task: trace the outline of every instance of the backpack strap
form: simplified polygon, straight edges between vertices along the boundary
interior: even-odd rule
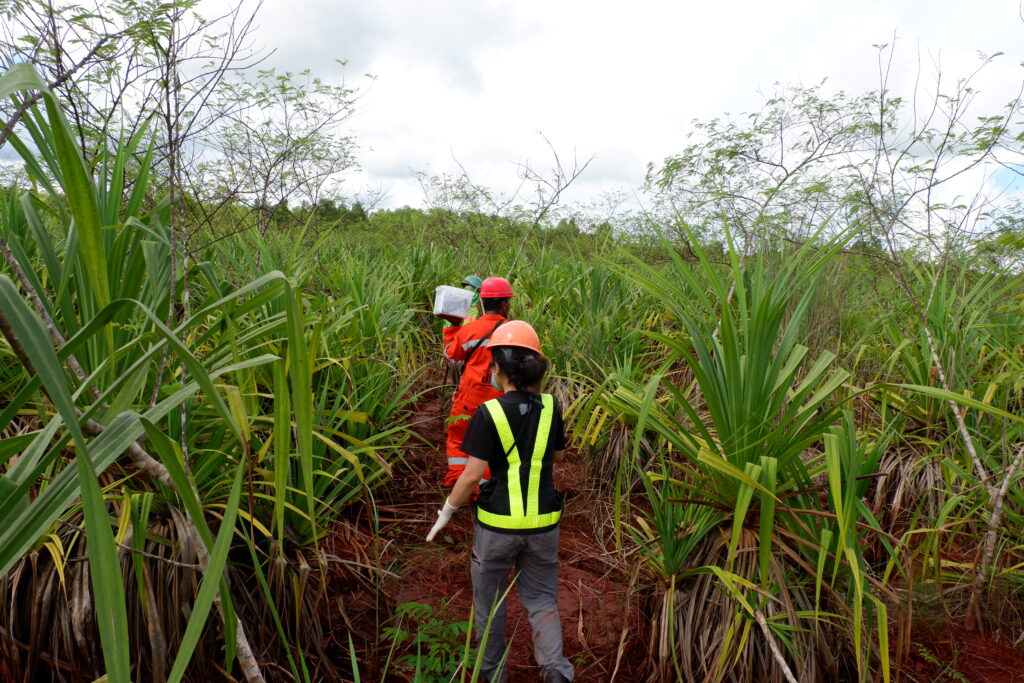
[[[479,340],[477,342],[469,351],[464,361],[466,367],[468,367],[470,360],[477,349],[487,341],[496,330],[499,327],[507,320],[503,319],[496,324],[492,330]]]

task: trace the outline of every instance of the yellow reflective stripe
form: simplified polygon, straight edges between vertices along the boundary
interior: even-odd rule
[[[508,489],[510,516],[517,518],[524,517],[523,502],[519,471],[521,460],[509,423],[497,399],[491,399],[483,404],[491,415],[501,441],[503,452],[508,452]]]
[[[479,507],[477,511],[478,520],[490,526],[507,529],[533,529],[552,525],[559,521],[562,511],[539,514],[539,492],[543,461],[553,420],[553,396],[542,393],[542,411],[530,464],[527,485],[526,508],[524,513],[523,496],[520,474],[521,458],[509,423],[502,408],[497,399],[491,399],[483,404],[490,414],[495,425],[503,450],[508,453],[507,491],[509,498],[509,515],[496,514]]]
[[[507,529],[534,529],[552,525],[559,521],[562,513],[558,511],[538,515],[515,518],[511,516],[495,514],[478,507],[477,516],[478,521],[493,527]]]
[[[533,456],[531,460],[527,493],[528,491],[526,517],[536,517],[539,513],[539,491],[543,457],[547,447],[550,429],[553,417],[553,399],[551,395],[543,394],[542,399],[542,411],[535,440]]]

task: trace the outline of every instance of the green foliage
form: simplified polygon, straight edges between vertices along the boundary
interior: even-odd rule
[[[689,239],[678,226],[681,221],[704,240],[720,238],[723,223],[743,242],[742,251],[770,249],[779,238],[802,241],[824,228],[836,234],[852,229],[859,233],[858,240],[868,251],[893,251],[916,247],[922,250],[972,248],[983,223],[1012,226],[1014,211],[1005,212],[1006,202],[996,197],[948,198],[946,185],[996,158],[1012,165],[1003,149],[1019,145],[1021,103],[1019,94],[996,113],[975,111],[975,77],[1001,55],[980,55],[980,67],[970,76],[955,80],[952,86],[937,72],[927,101],[917,101],[920,91],[905,99],[890,90],[888,68],[880,68],[878,88],[860,95],[826,91],[824,80],[813,86],[777,86],[758,111],[693,123],[694,140],[681,151],[647,167],[646,187],[655,193],[655,210],[678,243]],[[880,66],[892,60],[893,46],[877,46]]]
[[[288,224],[290,216],[289,206],[305,201],[317,204],[322,193],[335,196],[331,185],[339,183],[339,174],[355,166],[353,137],[342,134],[342,126],[353,111],[358,91],[344,85],[333,85],[307,71],[297,74],[259,70],[253,78],[242,72],[220,83],[214,107],[229,113],[207,132],[205,144],[214,153],[195,170],[195,181],[191,188],[195,201],[213,207],[214,212],[241,201],[254,208],[255,226],[262,236],[272,223]],[[209,220],[211,215],[204,211],[193,211],[194,216]]]
[[[361,517],[407,446],[412,408],[437,356],[438,328],[429,313],[433,288],[473,273],[508,275],[517,291],[511,314],[536,326],[553,369],[547,383],[565,408],[589,485],[609,497],[611,514],[595,513],[598,532],[610,525],[623,559],[647,572],[653,676],[664,680],[763,679],[889,679],[908,640],[890,648],[889,615],[906,607],[898,591],[951,595],[980,568],[961,557],[987,533],[995,489],[1021,442],[1024,383],[1021,281],[1013,263],[1018,221],[1003,215],[1004,237],[980,248],[963,237],[965,207],[922,203],[921,197],[953,176],[950,158],[969,166],[991,154],[1016,127],[1016,107],[971,126],[915,127],[902,150],[893,143],[905,105],[884,90],[859,97],[827,96],[821,86],[783,90],[748,120],[699,123],[700,139],[648,175],[670,217],[641,236],[613,234],[607,222],[532,215],[462,177],[422,177],[430,208],[374,211],[322,191],[332,174],[352,165],[353,142],[341,129],[357,92],[303,75],[262,72],[221,92],[234,104],[253,98],[261,105],[225,120],[220,160],[206,167],[207,190],[176,204],[176,228],[154,177],[159,134],[144,124],[83,136],[82,121],[67,122],[54,95],[28,112],[11,143],[25,163],[26,182],[0,195],[0,233],[11,252],[0,266],[1,309],[9,324],[0,347],[0,530],[0,563],[12,605],[59,598],[23,590],[37,570],[90,589],[73,597],[73,613],[98,615],[99,643],[89,675],[208,679],[234,667],[238,614],[260,653],[301,681],[319,675],[306,661],[326,651],[316,614],[323,584],[309,578],[326,565],[323,541],[340,520]],[[397,654],[392,670],[415,680],[446,680],[480,666],[464,622],[450,623],[424,605],[405,604],[381,638]],[[1019,471],[1006,478],[1005,524],[995,525],[997,560],[981,575],[996,595],[1019,585],[1024,503]],[[125,3],[153,11],[152,22],[128,22],[147,50],[166,47],[169,7]],[[22,64],[3,74],[0,96],[42,89],[40,76]],[[123,455],[136,443],[168,470],[158,481]],[[903,230],[929,219],[942,224],[925,250]],[[958,417],[978,450],[977,464],[962,445]],[[204,579],[190,573],[201,548],[209,557]],[[179,591],[165,596],[159,579],[173,570]],[[300,114],[283,129],[272,111]],[[166,648],[138,647],[161,632]],[[66,20],[92,32],[88,16]],[[960,113],[955,98],[939,104]]]
[[[861,547],[866,532],[860,525],[875,526],[862,500],[866,485],[858,477],[873,470],[884,446],[859,447],[851,415],[846,416],[842,431],[833,427],[842,405],[835,400],[849,373],[832,369],[833,353],[812,359],[798,342],[823,266],[842,244],[834,241],[820,248],[799,250],[772,272],[761,258],[743,267],[735,250],[726,269],[715,265],[697,248],[701,277],[675,254],[669,268],[659,270],[638,262],[623,273],[640,287],[657,296],[681,329],[647,333],[672,352],[661,368],[682,361],[694,378],[692,387],[682,387],[658,371],[643,385],[613,374],[600,400],[608,409],[636,421],[632,452],[622,467],[640,467],[640,436],[646,429],[656,433],[658,458],[644,480],[649,512],[639,511],[637,527],[629,528],[655,573],[663,577],[666,610],[700,610],[708,620],[691,622],[705,647],[693,647],[688,639],[676,640],[674,625],[666,623],[662,646],[676,675],[689,680],[702,670],[715,670],[720,677],[725,659],[738,657],[744,646],[732,644],[731,630],[741,617],[752,620],[773,601],[789,606],[767,628],[796,664],[808,673],[834,659],[817,648],[814,639],[798,635],[833,628],[837,619],[849,618],[858,677],[868,676],[870,659],[863,656],[862,639],[872,626],[863,617],[885,607],[878,596],[870,594]],[[676,601],[676,587],[681,580],[717,581],[724,600],[710,613],[687,600]],[[743,665],[779,678],[778,662],[748,642]],[[824,473],[832,493],[824,500],[815,494],[814,481]],[[872,650],[889,666],[881,634]],[[820,601],[823,584],[833,597],[827,606]],[[808,456],[808,452],[824,441],[824,454]],[[805,573],[810,566],[819,568],[811,577]],[[839,617],[848,604],[853,613]]]
[[[476,657],[476,650],[467,651],[465,646],[470,628],[469,622],[445,623],[428,605],[413,602],[400,604],[396,610],[397,626],[384,628],[382,632],[383,640],[392,642],[395,650],[401,654],[392,661],[395,673],[410,676],[409,680],[431,683],[446,683],[458,674],[465,662],[472,662]],[[444,600],[438,605],[437,612],[445,612]]]
[[[667,200],[678,214],[704,236],[718,236],[717,225],[724,219],[737,235],[786,236],[802,239],[829,220],[856,189],[850,173],[836,173],[836,166],[853,163],[854,157],[867,151],[880,119],[873,94],[852,97],[840,92],[826,96],[823,82],[809,87],[779,87],[768,97],[759,111],[729,119],[692,122],[697,141],[687,145],[681,153],[667,157],[660,166],[648,165],[647,184]],[[890,133],[896,125],[897,103],[889,98],[882,124]]]
[[[207,545],[206,574],[195,595],[182,595],[190,611],[171,610],[177,654],[172,670],[153,670],[154,677],[186,675],[193,653],[211,651],[202,637],[215,595],[219,595],[227,669],[233,667],[235,627],[232,590],[226,581],[229,553],[240,541],[250,546],[253,564],[243,570],[262,576],[284,565],[296,546],[315,545],[345,507],[381,481],[405,435],[405,425],[393,423],[412,379],[395,385],[380,369],[397,359],[368,357],[386,344],[378,331],[369,340],[343,329],[365,312],[382,316],[386,305],[352,305],[351,298],[322,298],[313,309],[294,283],[278,270],[261,275],[238,262],[239,284],[224,281],[209,262],[194,263],[189,270],[190,309],[177,307],[186,274],[168,267],[174,245],[162,211],[144,212],[136,199],[145,192],[146,169],[137,177],[130,197],[123,199],[125,161],[143,144],[137,136],[88,173],[57,108],[48,106],[47,115],[32,111],[26,123],[36,151],[21,143],[18,148],[44,193],[27,192],[4,208],[0,233],[43,308],[34,312],[7,275],[0,275],[6,339],[25,349],[27,365],[0,417],[0,432],[15,430],[20,436],[5,445],[0,482],[0,509],[11,522],[0,535],[0,566],[5,576],[45,537],[57,562],[63,554],[52,525],[74,514],[77,497],[82,496],[93,590],[84,597],[95,604],[108,677],[128,681],[130,662],[162,667],[149,651],[137,647],[139,635],[167,616],[142,609],[143,624],[128,621],[128,604],[108,509],[122,494],[101,492],[98,477],[118,464],[123,452],[144,436],[171,475],[166,483],[137,476],[123,498],[146,497],[149,524],[187,516],[199,536],[162,539],[181,556]],[[291,611],[304,609],[305,597],[285,597],[262,580],[264,604],[273,614],[284,649],[316,635],[300,628],[300,614],[293,613],[287,633],[278,618],[276,603]],[[0,85],[5,90],[41,86],[27,65],[7,72]],[[135,562],[136,592],[127,597],[149,603],[155,575]],[[367,357],[352,365],[323,339],[327,325],[330,338],[365,350]],[[414,318],[409,312],[388,328],[377,317],[362,324],[401,337]],[[209,513],[221,520],[216,540],[206,527]],[[82,376],[65,374],[72,354],[80,365]],[[342,384],[330,369],[343,366],[350,382]],[[372,375],[376,393],[359,394]],[[300,677],[300,665],[288,654],[294,675]],[[63,341],[54,349],[49,330]],[[83,231],[98,230],[90,242]],[[24,418],[39,415],[41,424]]]

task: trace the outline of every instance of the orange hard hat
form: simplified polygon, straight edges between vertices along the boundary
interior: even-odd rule
[[[528,322],[515,320],[507,322],[501,325],[492,333],[489,345],[493,352],[493,347],[506,346],[519,347],[531,350],[541,355],[539,338],[533,327]]]
[[[515,296],[510,284],[506,279],[499,277],[488,277],[481,285],[479,291],[480,298],[507,298]]]

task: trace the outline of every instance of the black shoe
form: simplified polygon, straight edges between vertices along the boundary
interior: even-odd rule
[[[545,675],[543,678],[543,683],[571,683],[571,679],[566,677],[560,672],[555,671]]]

